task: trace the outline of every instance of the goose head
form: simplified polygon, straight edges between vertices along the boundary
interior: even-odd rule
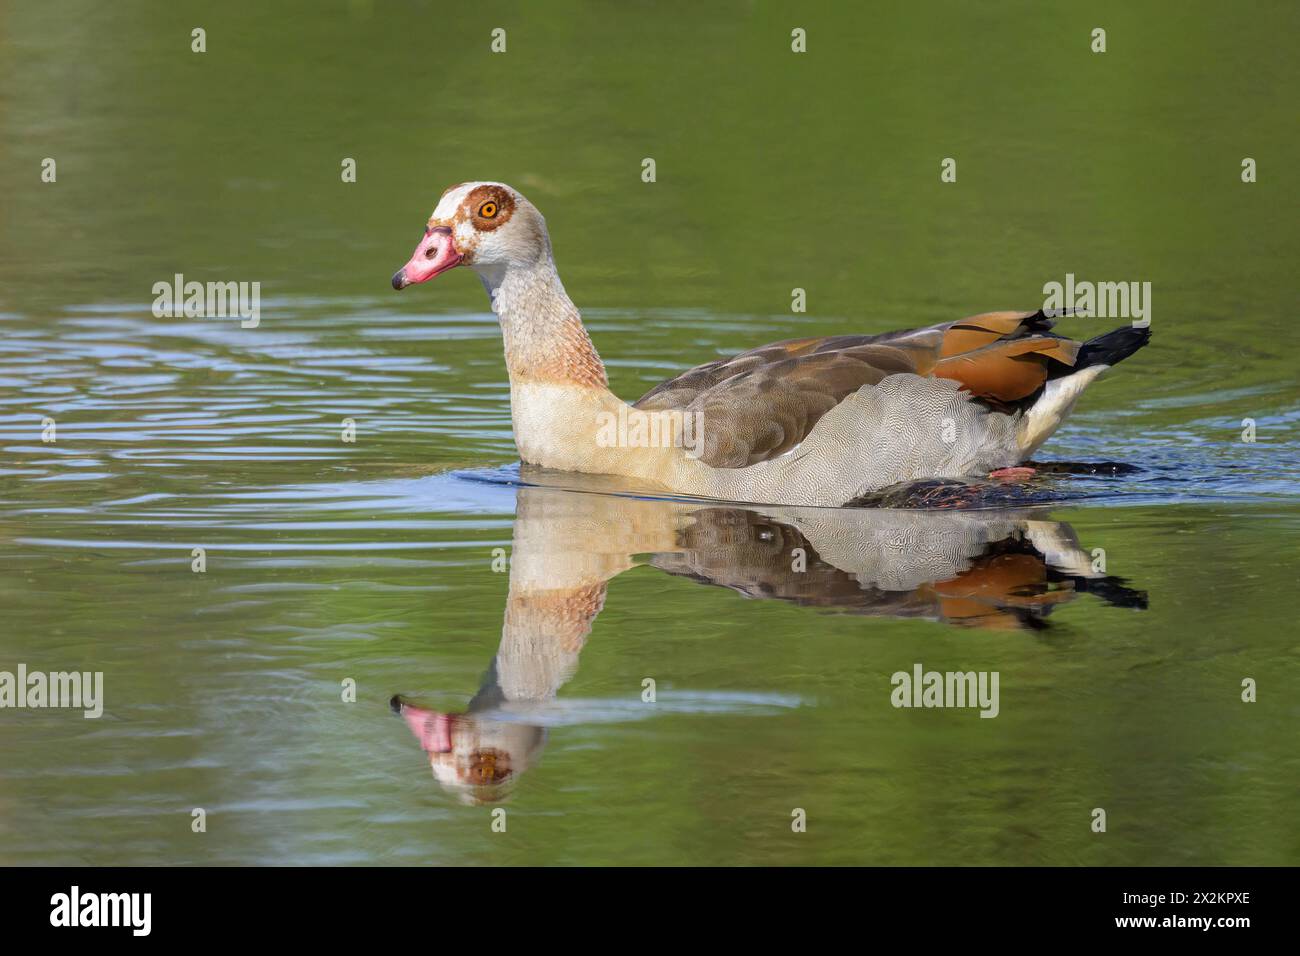
[[[411,284],[424,282],[462,264],[473,269],[486,281],[495,284],[508,270],[532,268],[549,256],[550,248],[543,216],[522,194],[502,182],[470,182],[453,186],[444,191],[426,226],[424,235],[409,260],[392,278],[393,289],[400,290]]]
[[[391,708],[403,718],[427,755],[434,779],[448,792],[454,794],[466,805],[483,805],[501,802],[508,798],[521,775],[539,760],[547,740],[547,729],[514,720],[493,719],[492,713],[475,713],[472,704],[469,713],[445,713],[421,708],[395,696],[390,702]]]

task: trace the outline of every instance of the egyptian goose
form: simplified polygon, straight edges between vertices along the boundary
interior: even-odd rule
[[[656,387],[630,406],[609,391],[605,369],[558,275],[543,215],[517,191],[503,183],[470,182],[445,190],[412,257],[391,279],[397,290],[466,264],[481,277],[502,327],[515,441],[524,463],[551,469],[618,476],[643,487],[710,498],[776,504],[843,505],[886,486],[919,479],[997,474],[1023,463],[1062,424],[1081,392],[1104,371],[1148,343],[1147,328],[1123,327],[1082,343],[1056,335],[1045,313],[994,312],[910,331],[788,340],[706,363]]]

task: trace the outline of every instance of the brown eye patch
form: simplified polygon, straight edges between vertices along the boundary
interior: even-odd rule
[[[510,218],[514,210],[515,203],[510,193],[496,185],[485,185],[476,188],[470,192],[465,201],[466,211],[472,211],[475,227],[481,231],[490,231],[499,227]]]
[[[491,747],[477,750],[470,754],[468,771],[470,781],[476,785],[496,784],[508,779],[511,772],[509,754]]]

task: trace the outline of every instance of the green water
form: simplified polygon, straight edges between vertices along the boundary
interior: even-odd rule
[[[436,3],[143,4],[8,2],[0,7],[0,669],[103,671],[104,716],[86,721],[77,710],[0,709],[0,863],[463,863],[1285,864],[1300,856],[1296,625],[1300,389],[1295,371],[1296,121],[1298,7],[1285,4],[888,4],[800,9],[774,4],[477,4],[471,12]],[[957,514],[713,507],[518,484],[498,331],[479,282],[464,269],[398,295],[388,288],[444,186],[473,178],[512,182],[545,212],[563,278],[625,398],[694,363],[784,337],[907,328],[995,308],[1037,308],[1048,280],[1151,281],[1153,343],[1092,391],[1040,458],[1126,461],[1144,470],[1118,479],[1038,479],[1035,506]],[[173,277],[261,283],[261,324],[152,316],[152,284]],[[1000,673],[1000,713],[891,707],[891,674],[923,668]],[[457,750],[440,783],[393,698],[454,717]],[[789,52],[793,27],[807,29],[808,53]],[[1107,28],[1108,52],[1089,52],[1093,27]],[[957,159],[957,182],[940,183],[942,158]],[[1258,183],[1241,183],[1242,158],[1257,160]],[[794,287],[807,290],[808,312],[790,313]],[[493,28],[507,29],[507,52],[489,51]],[[1065,330],[1094,335],[1097,320],[1076,319]],[[1101,554],[1105,574],[1078,573]]]

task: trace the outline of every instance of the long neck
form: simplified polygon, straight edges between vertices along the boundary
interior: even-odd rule
[[[480,273],[502,327],[506,362],[512,386],[527,383],[556,384],[605,389],[608,384],[605,369],[581,320],[579,312],[567,295],[548,251],[533,265]]]

